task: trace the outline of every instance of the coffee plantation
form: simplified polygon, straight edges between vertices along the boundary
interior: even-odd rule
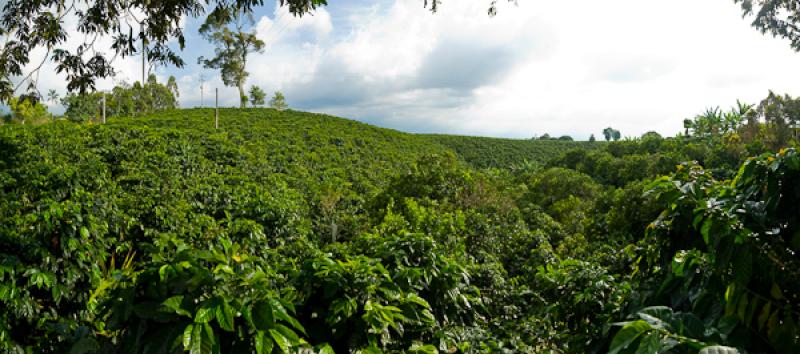
[[[797,253],[800,249],[800,160],[795,141],[772,147],[767,136],[736,139],[747,127],[662,138],[656,134],[614,142],[530,141],[407,134],[330,116],[287,110],[222,108],[217,130],[212,109],[170,109],[132,118],[114,117],[104,124],[61,121],[40,125],[0,126],[0,339],[0,351],[14,353],[520,353],[552,352],[667,353],[725,353],[800,352],[800,277]]]

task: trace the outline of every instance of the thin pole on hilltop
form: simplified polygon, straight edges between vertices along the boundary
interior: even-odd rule
[[[106,94],[104,91],[102,94],[102,123],[105,124],[106,122]]]

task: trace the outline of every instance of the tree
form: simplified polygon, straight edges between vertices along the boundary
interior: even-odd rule
[[[48,91],[47,98],[48,102],[55,104],[57,103],[60,97],[60,96],[56,90],[52,89]]]
[[[186,18],[196,18],[204,15],[208,8],[231,19],[236,12],[251,13],[254,7],[262,5],[264,0],[211,0],[207,1],[193,0],[160,1],[140,0],[81,1],[80,7],[66,0],[44,0],[35,2],[25,1],[5,2],[0,17],[0,35],[9,39],[0,45],[0,100],[7,102],[20,87],[26,87],[31,94],[37,92],[37,74],[46,60],[53,60],[57,72],[66,75],[68,92],[86,92],[94,90],[96,79],[113,76],[115,72],[111,64],[111,58],[143,54],[137,48],[140,41],[147,41],[146,55],[151,65],[171,64],[181,68],[185,63],[168,43],[175,41],[181,51],[185,46],[185,39],[181,22]],[[74,22],[79,23],[77,36],[88,38],[106,35],[112,40],[109,48],[98,48],[97,41],[86,42],[76,47],[69,43],[64,21],[67,16],[75,16]],[[279,6],[288,6],[290,12],[297,16],[301,16],[327,4],[327,0],[279,0]],[[31,53],[44,49],[45,55],[41,63],[31,63]],[[26,73],[25,67],[34,67]]]
[[[589,142],[595,142],[596,140],[595,136],[593,135],[595,134],[591,134],[589,138]]]
[[[789,140],[793,137],[792,126],[796,124],[800,118],[800,112],[797,108],[798,104],[792,97],[788,95],[781,96],[770,91],[767,97],[759,104],[758,109],[759,115],[763,117],[767,130],[767,140],[773,149],[779,149],[788,145]]]
[[[28,123],[33,124],[40,124],[50,120],[51,116],[47,110],[47,108],[39,102],[30,98],[18,97],[10,99],[8,105],[11,112],[10,120],[24,124]]]
[[[279,91],[275,91],[274,95],[270,101],[269,102],[270,107],[280,111],[287,109],[288,107],[287,103],[286,103],[284,95]]]
[[[740,3],[744,16],[754,15],[755,17],[751,25],[763,33],[769,33],[776,37],[781,37],[790,41],[790,47],[796,51],[800,51],[800,9],[796,0],[734,0],[735,3]]]
[[[145,86],[138,82],[131,86],[124,83],[113,88],[110,95],[107,99],[106,110],[108,116],[131,117],[153,112],[176,108],[177,102],[172,91],[167,86],[157,82],[155,75],[150,75]],[[77,94],[73,93],[64,97],[61,101],[66,108],[65,116],[71,121],[80,122],[97,119],[102,113],[102,93],[93,93]]]
[[[619,130],[613,130],[611,134],[614,141],[617,141],[621,139],[621,134]]]
[[[246,69],[247,57],[250,53],[262,52],[265,45],[263,41],[257,38],[253,19],[251,15],[242,11],[236,11],[231,18],[223,9],[211,13],[200,28],[201,35],[216,46],[215,55],[212,59],[199,58],[198,62],[207,68],[220,70],[223,82],[226,86],[237,87],[239,91],[240,103],[240,108],[245,108],[247,101],[244,86],[249,74]],[[250,26],[249,31],[245,30],[245,26]]]
[[[170,90],[170,91],[176,99],[180,97],[179,90],[179,88],[177,84],[176,79],[174,76],[170,76],[167,81],[166,88]]]
[[[614,130],[614,129],[610,127],[603,129],[603,134],[606,141],[610,141],[612,137]]]
[[[249,93],[251,104],[254,106],[261,106],[265,104],[266,93],[259,87],[254,85],[250,89]]]
[[[693,129],[694,123],[692,119],[687,119],[689,118],[683,120],[683,126],[685,130],[684,134],[685,136],[689,136],[690,129]]]

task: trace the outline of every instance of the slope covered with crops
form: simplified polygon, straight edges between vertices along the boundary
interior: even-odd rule
[[[477,168],[505,168],[523,165],[527,163],[544,164],[553,158],[573,149],[596,149],[604,143],[594,142],[550,140],[531,140],[449,135],[423,135],[426,140],[440,144],[445,147],[453,150],[460,158]]]
[[[0,127],[0,329],[0,351],[44,353],[285,353],[302,352],[327,353],[666,352],[798,352],[797,260],[800,157],[793,148],[748,159],[745,150],[708,136],[664,138],[651,134],[637,140],[604,143],[590,149],[558,142],[525,145],[514,140],[410,135],[330,116],[291,111],[222,109],[217,130],[212,109],[171,110],[139,118],[116,118],[103,125],[59,122],[37,126],[9,125]],[[468,147],[457,156],[445,140]],[[535,162],[547,154],[557,154],[544,165]]]

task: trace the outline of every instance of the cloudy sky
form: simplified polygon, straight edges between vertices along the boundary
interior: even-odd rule
[[[800,95],[800,54],[791,51],[787,42],[762,35],[751,27],[732,0],[587,0],[565,1],[519,0],[518,7],[501,1],[497,17],[486,16],[489,0],[445,0],[436,15],[422,9],[422,0],[331,0],[329,6],[303,18],[295,18],[273,4],[258,9],[255,15],[257,35],[268,44],[265,52],[249,57],[250,85],[257,85],[269,92],[282,90],[291,108],[331,114],[409,132],[459,134],[523,138],[550,133],[584,139],[610,125],[630,137],[652,130],[671,136],[682,129],[682,120],[713,106],[729,107],[739,99],[755,104],[770,91]],[[183,56],[188,64],[185,68],[157,68],[157,75],[163,79],[172,74],[178,78],[182,107],[200,106],[200,76],[205,78],[206,105],[212,88],[219,87],[222,104],[232,106],[238,103],[237,89],[223,86],[218,73],[195,65],[198,56],[211,54],[214,49],[196,34],[201,20],[188,19],[185,24],[188,40]],[[141,76],[140,58],[133,57],[116,61],[120,80],[134,81]],[[64,93],[64,80],[47,71],[41,85],[44,91],[52,87]],[[107,79],[100,88],[110,88],[114,83]]]

